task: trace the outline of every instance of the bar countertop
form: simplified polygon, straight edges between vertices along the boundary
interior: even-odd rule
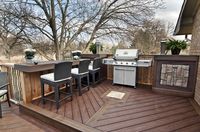
[[[14,69],[24,72],[28,72],[29,73],[34,72],[38,72],[43,71],[50,70],[54,69],[54,65],[59,62],[63,62],[61,61],[47,61],[43,62],[38,62],[38,64],[30,63],[14,64]],[[77,65],[79,61],[73,61],[73,65]]]

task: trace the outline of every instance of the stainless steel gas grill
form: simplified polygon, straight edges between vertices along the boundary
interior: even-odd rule
[[[109,58],[103,59],[103,63],[109,65],[114,65],[113,72],[113,84],[119,84],[133,86],[135,87],[136,85],[136,67],[147,67],[151,66],[151,61],[153,60],[138,60],[138,49],[117,49],[115,54],[113,58],[114,59]]]

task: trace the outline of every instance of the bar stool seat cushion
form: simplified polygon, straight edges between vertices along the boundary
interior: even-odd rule
[[[89,72],[79,73],[79,69],[77,68],[72,68],[71,73],[76,75],[80,75],[88,73]]]
[[[71,77],[66,78],[58,80],[54,80],[54,73],[48,73],[50,74],[46,74],[39,76],[43,79],[48,80],[54,82],[58,82],[70,79]]]
[[[96,71],[94,70],[99,70],[100,68],[93,69],[93,65],[89,65],[89,70]]]
[[[0,90],[0,96],[1,96],[7,93],[7,90]]]

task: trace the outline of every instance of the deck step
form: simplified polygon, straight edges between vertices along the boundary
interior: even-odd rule
[[[90,127],[81,123],[80,123],[68,118],[63,118],[63,116],[56,114],[41,108],[32,104],[20,104],[19,107],[20,112],[22,113],[38,119],[62,131],[73,132],[101,132],[100,130]]]

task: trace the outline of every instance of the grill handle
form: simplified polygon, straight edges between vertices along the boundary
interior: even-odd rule
[[[119,70],[128,71],[134,71],[134,69],[130,69],[122,68],[115,68],[115,70]]]

